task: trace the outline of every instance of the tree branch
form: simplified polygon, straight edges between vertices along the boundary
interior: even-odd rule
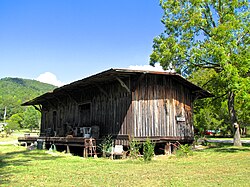
[[[225,94],[215,97],[212,101],[212,102],[227,95],[228,93],[227,91]]]
[[[245,34],[244,32],[243,35],[239,37],[236,43],[237,47],[239,44],[239,43],[242,39],[243,38],[250,32],[248,30]]]
[[[204,29],[206,28],[200,27],[200,31],[201,30],[210,37],[212,37],[212,35],[206,30]]]
[[[206,2],[205,6],[207,10],[208,15],[209,13],[209,18],[207,19],[210,19],[211,23],[214,28],[216,27],[216,25],[212,17],[212,14],[209,6]]]
[[[216,78],[213,78],[211,79],[201,86],[202,88],[215,79]]]
[[[216,65],[212,65],[198,64],[194,64],[195,66],[203,68],[208,68],[221,69],[220,66]]]
[[[200,58],[195,59],[198,61],[204,62],[200,64],[195,64],[197,65],[206,66],[207,65],[211,65],[215,67],[220,67],[220,65],[218,64],[213,63]]]

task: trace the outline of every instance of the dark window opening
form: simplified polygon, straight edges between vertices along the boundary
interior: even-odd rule
[[[85,103],[87,104],[83,104],[79,106],[80,110],[81,111],[90,110],[91,106],[91,103]]]
[[[79,105],[79,126],[81,127],[85,127],[90,125],[91,121],[91,103],[84,103],[86,104]]]

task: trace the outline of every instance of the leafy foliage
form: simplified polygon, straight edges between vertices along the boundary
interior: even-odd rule
[[[191,156],[193,155],[193,151],[190,145],[186,144],[184,145],[180,145],[176,151],[176,157],[178,157],[178,158]]]
[[[202,80],[199,74],[194,75],[197,72],[202,72],[207,82],[203,82],[203,87],[208,88],[215,94],[216,98],[221,98],[214,103],[211,99],[205,106],[211,105],[219,110],[220,106],[224,106],[224,101],[227,101],[227,109],[229,118],[229,122],[232,126],[235,133],[235,139],[239,144],[239,126],[234,124],[238,122],[244,123],[248,123],[249,106],[250,90],[249,92],[250,82],[250,39],[250,24],[249,20],[250,16],[249,6],[250,2],[245,0],[233,1],[226,0],[224,1],[216,1],[206,0],[202,1],[184,0],[177,1],[171,0],[160,0],[160,4],[164,12],[163,18],[161,20],[165,27],[164,32],[154,39],[153,52],[150,57],[150,61],[153,66],[157,61],[166,69],[170,67],[174,68],[184,76],[188,76],[194,72],[193,77],[197,76],[196,78]],[[217,119],[213,123],[218,125],[223,123],[218,116],[210,116],[215,114],[209,113],[210,117]],[[214,108],[209,108],[210,112]],[[224,123],[228,120],[224,118]]]
[[[8,121],[7,119],[7,124],[6,129],[13,130],[18,130],[23,127],[22,120],[23,122],[23,113],[16,113],[18,114],[13,114],[9,119]]]
[[[139,150],[141,146],[139,143],[139,142],[134,139],[133,138],[131,142],[130,140],[129,146],[129,150],[130,158],[135,159],[137,159],[140,153]]]
[[[155,144],[151,142],[149,138],[148,137],[145,143],[144,141],[143,148],[143,158],[145,162],[151,161],[154,155],[154,150]]]
[[[21,104],[26,101],[34,98],[44,93],[52,90],[56,88],[55,86],[39,82],[40,81],[26,79],[16,78],[4,78],[0,80],[0,121],[3,121],[5,107],[7,108],[6,117],[8,124],[8,128],[14,130],[25,127],[26,128],[37,128],[39,125],[38,120],[40,120],[39,113],[32,108],[28,107],[22,107]]]
[[[214,98],[210,98],[196,101],[194,107],[194,126],[198,129],[200,133],[204,133],[206,130],[211,129],[216,130],[220,130],[221,134],[224,135],[228,134],[232,134],[232,128],[230,124],[230,118],[228,114],[228,110],[227,95],[223,89],[218,89],[219,83],[220,85],[219,79],[215,71],[211,69],[201,69],[195,72],[194,72],[189,76],[189,80],[202,87],[210,91],[217,96]],[[250,101],[250,94],[248,94],[243,98],[242,94],[238,93],[235,98],[235,107],[239,122],[241,123],[241,127],[247,127],[250,123],[250,107],[249,109]],[[215,83],[212,81],[214,79]]]
[[[29,128],[32,132],[32,129],[38,129],[40,125],[41,113],[37,111],[37,110],[32,107],[28,107],[23,114],[23,125],[25,128]]]
[[[105,136],[100,145],[99,145],[103,154],[103,157],[105,157],[111,153],[113,145],[113,142],[112,135],[108,135],[106,136]]]

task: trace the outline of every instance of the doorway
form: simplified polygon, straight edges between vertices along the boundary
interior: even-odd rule
[[[89,102],[90,103],[86,103],[79,105],[79,126],[82,127],[90,126],[91,120],[91,103]]]

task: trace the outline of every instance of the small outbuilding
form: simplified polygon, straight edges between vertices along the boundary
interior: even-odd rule
[[[192,118],[192,111],[193,103],[196,99],[200,99],[213,96],[210,93],[195,85],[176,73],[153,71],[122,69],[111,69],[55,89],[53,92],[46,93],[38,97],[23,104],[23,106],[32,105],[42,113],[40,133],[40,137],[49,137],[52,141],[53,137],[63,138],[70,135],[78,140],[77,137],[87,138],[92,137],[98,140],[107,135],[112,135],[116,144],[127,146],[131,137],[143,143],[147,137],[155,142],[166,144],[167,142],[176,141],[187,143],[194,141],[194,130]]]

